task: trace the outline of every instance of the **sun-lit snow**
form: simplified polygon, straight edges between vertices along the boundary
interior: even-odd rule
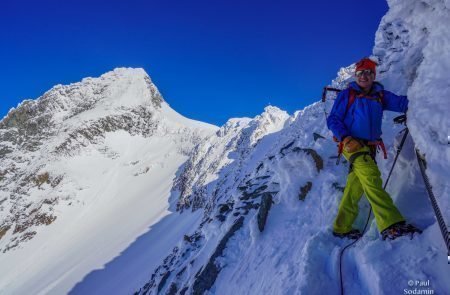
[[[1,158],[0,172],[8,181],[20,172],[19,182],[49,171],[50,182],[27,181],[22,189],[9,182],[0,189],[0,213],[3,220],[24,224],[26,217],[40,203],[39,210],[58,217],[48,225],[32,226],[23,233],[13,234],[13,227],[0,240],[1,249],[32,230],[38,233],[0,255],[0,294],[131,294],[136,291],[145,294],[191,294],[201,290],[209,294],[339,294],[338,253],[348,241],[332,237],[331,226],[344,187],[348,167],[345,161],[336,166],[336,146],[325,122],[325,114],[330,111],[333,101],[317,102],[291,115],[271,105],[255,118],[232,118],[220,128],[185,118],[171,109],[142,69],[117,69],[98,78],[91,78],[66,86],[56,86],[37,101],[25,101],[16,110],[27,110],[36,116],[32,120],[50,124],[50,130],[43,129],[45,143],[35,150],[26,146],[12,137],[23,115],[20,111],[14,120],[6,118],[8,129],[0,129],[0,134],[9,140],[1,143],[3,149],[19,149]],[[389,0],[390,11],[383,18],[376,34],[373,53],[380,61],[377,79],[393,92],[409,96],[408,124],[411,135],[406,142],[387,188],[399,209],[408,221],[425,231],[411,240],[407,236],[393,241],[382,241],[373,219],[361,241],[347,251],[343,258],[343,277],[346,294],[408,294],[410,280],[430,283],[421,289],[440,294],[450,293],[450,266],[447,262],[447,252],[419,172],[414,147],[426,156],[428,173],[445,220],[450,223],[449,181],[450,157],[447,140],[449,127],[447,95],[450,89],[448,74],[450,70],[450,2],[442,0],[409,1]],[[404,127],[391,124],[396,113],[384,112],[383,136],[388,152],[388,160],[377,157],[383,180],[389,171]],[[351,78],[352,65],[340,69],[331,86],[343,88]],[[268,196],[273,202],[262,233],[259,228],[261,207]],[[368,212],[368,201],[362,198],[356,226],[362,229]],[[24,218],[14,219],[7,213],[11,210]],[[244,222],[234,232],[229,232],[240,222]],[[24,125],[32,131],[35,125]],[[7,199],[12,193],[16,200]]]

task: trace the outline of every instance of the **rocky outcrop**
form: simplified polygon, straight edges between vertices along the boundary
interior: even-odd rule
[[[304,201],[307,195],[311,189],[312,187],[312,182],[310,181],[308,181],[305,185],[300,188],[299,200]]]
[[[197,275],[192,287],[192,294],[197,295],[201,295],[203,294],[212,287],[220,271],[220,267],[216,265],[216,259],[221,256],[225,248],[228,241],[235,233],[238,230],[243,226],[244,218],[243,216],[240,216],[234,223],[228,232],[224,236],[219,243],[216,249],[206,265]]]
[[[260,208],[257,215],[257,219],[258,227],[261,233],[263,231],[267,220],[268,214],[271,208],[273,201],[272,194],[270,193],[266,193],[262,195],[261,201]]]

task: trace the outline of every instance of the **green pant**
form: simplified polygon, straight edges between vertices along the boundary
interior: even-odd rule
[[[340,203],[338,213],[334,222],[333,228],[336,233],[344,233],[348,232],[352,229],[352,225],[358,214],[358,203],[364,192],[372,208],[378,228],[380,232],[393,224],[404,220],[403,216],[395,206],[390,196],[382,187],[382,183],[381,174],[374,160],[368,155],[357,156],[353,163],[353,170],[348,174],[347,182],[342,199]],[[347,161],[353,153],[349,153],[345,151],[343,153]],[[365,146],[357,152],[365,151],[369,151],[369,147]]]

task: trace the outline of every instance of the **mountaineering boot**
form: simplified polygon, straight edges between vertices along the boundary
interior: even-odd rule
[[[355,239],[355,240],[360,238],[362,235],[362,233],[357,229],[352,229],[352,230],[346,233],[338,233],[334,231],[333,230],[333,235],[340,238],[344,238]]]
[[[411,234],[411,240],[413,237],[414,233],[422,233],[422,230],[421,230],[410,224],[407,224],[403,221],[394,224],[390,226],[381,232],[381,233],[383,240],[386,240],[386,238],[393,240],[399,237]]]

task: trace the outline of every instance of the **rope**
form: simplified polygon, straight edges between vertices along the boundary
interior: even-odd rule
[[[360,239],[364,234],[366,230],[371,216],[372,210],[372,208],[370,207],[368,216],[364,227],[362,232],[361,237],[360,237],[349,244],[342,249],[339,256],[339,266],[340,288],[340,294],[343,295],[344,293],[343,279],[342,270],[342,258],[344,253],[346,249],[350,247],[360,240]],[[404,144],[407,136],[409,132],[407,128],[403,129],[405,131],[399,146],[391,168],[383,188],[385,190],[386,188],[394,168],[398,158],[400,154]],[[448,232],[447,234],[447,242],[448,240]]]
[[[450,258],[450,236],[448,230],[441,212],[436,199],[432,190],[432,187],[427,176],[425,171],[426,167],[425,164],[425,160],[421,156],[417,148],[416,150],[416,154],[421,173],[423,178],[428,195],[435,213],[436,218],[438,222],[442,235],[447,247],[449,260]],[[449,262],[450,264],[450,259]]]

